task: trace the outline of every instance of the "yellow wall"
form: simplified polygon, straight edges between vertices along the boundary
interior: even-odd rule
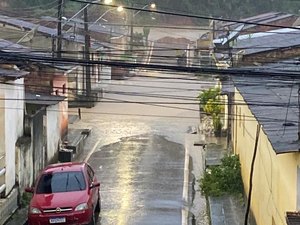
[[[254,169],[252,198],[251,205],[251,209],[258,225],[272,225],[272,217],[276,225],[286,225],[285,213],[288,211],[297,211],[297,168],[300,161],[299,153],[291,153],[276,155],[262,127],[259,137],[258,147]],[[257,125],[257,122],[246,104],[241,104],[245,101],[236,89],[235,96],[235,105],[234,110],[235,118],[233,126],[234,132],[232,137],[234,152],[240,156],[243,180],[246,194],[247,192],[248,195],[251,163],[253,156]]]

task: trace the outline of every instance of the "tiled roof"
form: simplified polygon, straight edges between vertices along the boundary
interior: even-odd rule
[[[287,224],[290,225],[299,225],[300,223],[300,212],[287,212],[286,215]]]
[[[287,74],[295,72],[299,73],[299,68],[297,64],[297,59],[293,62],[291,61],[287,62],[275,63],[270,64],[263,67],[259,67],[261,71],[267,70],[269,74],[273,71],[279,72],[282,71],[282,77],[277,78],[268,76],[255,76],[233,77],[233,81],[235,86],[240,92],[255,118],[262,126],[276,153],[277,154],[292,152],[299,152],[300,148],[300,142],[298,139],[298,124],[299,116],[298,93],[299,85],[294,80],[287,77]]]

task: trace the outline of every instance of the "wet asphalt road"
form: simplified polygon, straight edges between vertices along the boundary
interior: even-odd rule
[[[101,183],[102,210],[97,225],[180,225],[184,220],[182,211],[184,207],[182,199],[183,190],[185,149],[184,145],[186,133],[190,131],[192,126],[197,126],[199,119],[198,105],[194,104],[200,89],[211,86],[213,82],[206,82],[200,81],[190,75],[159,74],[148,72],[143,72],[147,77],[134,76],[127,80],[111,81],[103,85],[105,92],[103,100],[92,109],[82,109],[82,119],[74,124],[77,128],[91,128],[92,132],[86,144],[86,148],[82,158],[88,159]]]
[[[181,198],[182,191],[184,150],[182,145],[171,142],[160,136],[154,135],[141,135],[132,137],[124,138],[119,142],[101,147],[99,151],[95,153],[89,161],[94,168],[98,167],[97,172],[99,178],[103,185],[101,189],[102,205],[101,220],[99,224],[128,224],[132,225],[149,224],[161,224],[170,225],[181,224],[181,209],[182,205]],[[101,164],[99,168],[99,161]]]

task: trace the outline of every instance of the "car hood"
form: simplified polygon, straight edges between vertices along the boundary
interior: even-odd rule
[[[59,207],[62,208],[66,207],[70,207],[74,208],[78,205],[82,203],[84,203],[88,201],[88,196],[86,192],[87,191],[78,191],[74,192],[64,192],[60,193],[44,194],[35,194],[32,199],[31,202],[31,206],[43,209],[47,209],[47,208],[51,209]]]

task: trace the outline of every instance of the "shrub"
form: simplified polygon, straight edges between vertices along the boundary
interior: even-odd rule
[[[201,108],[204,108],[208,101],[210,100],[214,101],[217,97],[218,96],[219,96],[221,92],[220,88],[211,88],[207,90],[205,90],[199,94],[197,98],[199,99]]]
[[[214,166],[206,170],[203,177],[200,180],[200,187],[202,193],[208,196],[219,196],[229,194],[239,194],[243,193],[243,185],[241,176],[241,172],[239,159],[237,155],[231,156],[225,156],[221,161],[221,166]]]

